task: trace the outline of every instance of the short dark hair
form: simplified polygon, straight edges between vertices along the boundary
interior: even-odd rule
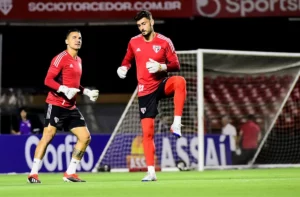
[[[146,18],[150,20],[152,19],[152,15],[150,11],[145,10],[141,10],[143,11],[138,12],[134,18],[135,21],[139,21],[141,19],[145,17]]]
[[[22,111],[28,112],[28,108],[24,106],[22,107],[20,107],[18,111],[19,111],[20,114]]]
[[[73,29],[70,29],[67,31],[66,38],[68,38],[69,34],[73,32],[76,32],[81,33],[79,29],[75,28],[71,28]]]

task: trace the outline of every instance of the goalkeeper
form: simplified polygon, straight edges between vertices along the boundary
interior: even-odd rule
[[[76,136],[78,140],[74,148],[71,161],[66,172],[64,173],[63,180],[67,182],[86,182],[80,179],[76,173],[76,168],[83,156],[87,147],[91,141],[91,137],[84,118],[79,110],[76,106],[76,97],[77,93],[82,93],[87,96],[93,101],[96,101],[98,97],[98,90],[90,90],[80,86],[80,79],[82,74],[81,59],[78,55],[78,52],[82,44],[82,37],[80,31],[77,29],[72,29],[68,31],[65,42],[67,46],[67,49],[54,57],[50,65],[45,81],[45,85],[51,89],[48,94],[46,101],[45,112],[45,119],[43,135],[36,148],[34,158],[32,169],[28,177],[28,183],[41,183],[38,176],[38,169],[46,151],[48,145],[56,133],[57,129],[71,131]]]
[[[134,37],[129,42],[126,54],[122,62],[121,66],[117,69],[117,73],[120,78],[124,79],[128,71],[131,67],[131,63],[134,58],[136,60],[136,64],[138,84],[138,92],[139,110],[143,135],[144,154],[146,159],[146,163],[148,167],[148,173],[141,181],[156,181],[156,177],[154,163],[155,150],[154,139],[154,119],[158,113],[157,107],[160,99],[168,97],[174,97],[174,121],[170,129],[173,134],[178,137],[181,137],[181,118],[186,97],[186,82],[184,78],[180,76],[176,76],[168,77],[167,72],[172,71],[178,71],[180,67],[179,61],[172,42],[170,39],[154,31],[154,22],[152,15],[149,11],[141,11],[134,17],[141,34]]]

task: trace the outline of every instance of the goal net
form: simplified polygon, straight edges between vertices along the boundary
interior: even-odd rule
[[[155,163],[157,170],[177,169],[179,163],[183,163],[186,168],[195,168],[199,170],[206,168],[220,168],[237,164],[282,164],[299,162],[299,144],[297,128],[299,110],[298,99],[300,95],[297,84],[300,62],[300,54],[238,51],[210,50],[198,50],[190,51],[178,51],[178,55],[181,66],[180,72],[169,73],[170,76],[175,75],[183,76],[187,83],[187,96],[182,119],[182,131],[183,137],[177,139],[170,134],[170,127],[173,121],[173,98],[160,100],[159,113],[155,120],[155,144],[156,148]],[[142,142],[142,132],[140,122],[137,89],[133,94],[112,134],[93,171],[98,171],[101,166],[109,165],[112,170],[117,169],[133,171],[145,171],[146,167]],[[222,124],[221,120],[224,115],[229,116],[231,123],[236,129],[238,135],[242,125],[246,122],[246,117],[250,114],[254,115],[256,123],[261,131],[261,139],[250,157],[248,156],[247,163],[242,163],[245,159],[244,150],[240,153],[237,148],[233,149],[232,144],[234,137],[227,135],[222,135]]]
[[[235,149],[231,147],[232,154],[231,165],[247,165],[244,167],[266,167],[264,165],[278,167],[278,164],[298,164],[300,161],[300,143],[297,131],[297,122],[299,118],[299,93],[298,88],[300,84],[298,81],[300,67],[300,54],[278,53],[248,52],[224,51],[215,52],[210,50],[209,54],[203,54],[204,70],[204,93],[205,103],[204,107],[205,115],[209,126],[208,131],[212,133],[222,134],[222,117],[226,115],[230,118],[232,126],[236,127],[237,135],[242,140],[234,141]],[[254,115],[254,124],[258,126],[260,131],[257,135],[252,127],[247,122],[247,115]],[[240,130],[246,130],[248,126],[248,135],[241,135]],[[221,166],[214,166],[213,167],[218,168]]]

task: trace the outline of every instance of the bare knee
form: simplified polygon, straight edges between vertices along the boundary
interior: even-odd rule
[[[88,144],[86,145],[90,144],[91,140],[91,135],[89,134],[85,134],[87,135],[82,135],[78,136],[78,140],[82,143],[85,144]]]
[[[45,142],[45,143],[49,144],[55,135],[56,131],[56,129],[57,128],[53,127],[48,126],[50,127],[45,127],[43,133],[43,135],[41,141]]]
[[[79,143],[88,145],[89,144],[91,140],[91,136],[89,130],[88,131],[87,127],[75,127],[77,128],[73,128],[71,131],[77,138]]]

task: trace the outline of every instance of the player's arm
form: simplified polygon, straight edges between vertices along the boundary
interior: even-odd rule
[[[64,93],[65,95],[68,99],[72,99],[76,94],[76,93],[80,91],[80,90],[76,88],[68,87],[62,84],[59,84],[55,79],[62,70],[63,66],[60,60],[60,62],[54,61],[57,59],[53,59],[49,68],[44,82],[46,86],[58,92],[59,93]]]
[[[117,73],[120,78],[123,79],[125,78],[128,71],[131,67],[131,63],[134,58],[134,54],[131,46],[131,43],[129,42],[125,56],[120,67],[117,69]]]
[[[167,71],[179,71],[180,69],[180,65],[177,54],[176,53],[174,46],[171,40],[169,38],[168,40],[166,49],[167,67]]]
[[[62,67],[64,67],[60,64],[53,64],[55,63],[55,59],[53,59],[49,68],[47,74],[45,78],[44,84],[48,87],[56,91],[58,91],[59,87],[63,84],[59,84],[55,79],[62,70]]]

